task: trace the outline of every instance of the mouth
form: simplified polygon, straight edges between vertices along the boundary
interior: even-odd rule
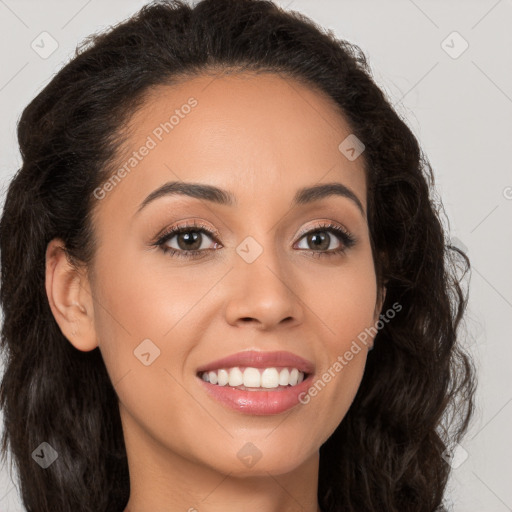
[[[311,384],[314,366],[311,362],[288,352],[268,352],[246,351],[213,362],[198,369],[196,375],[200,384],[210,397],[222,405],[245,414],[260,415],[270,415],[284,412],[300,403],[300,398],[306,391]]]
[[[250,367],[238,367],[224,368],[216,370],[198,372],[198,376],[204,381],[217,386],[227,386],[238,389],[251,391],[272,390],[280,390],[296,386],[310,375],[301,371],[296,368],[290,367],[279,368],[273,367],[262,368]]]

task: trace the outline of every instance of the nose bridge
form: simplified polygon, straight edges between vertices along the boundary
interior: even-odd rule
[[[265,235],[248,236],[235,248],[234,267],[231,278],[232,286],[226,312],[228,322],[233,323],[243,320],[251,319],[268,327],[275,325],[286,319],[301,320],[301,306],[294,289],[291,271],[287,271],[286,262],[278,249],[273,242],[270,235],[266,233]]]

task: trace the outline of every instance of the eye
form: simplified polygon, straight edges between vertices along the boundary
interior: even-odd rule
[[[355,244],[356,240],[353,236],[343,228],[334,224],[328,223],[317,227],[301,235],[301,239],[308,245],[313,247],[313,251],[317,257],[338,255],[344,253]],[[336,239],[338,239],[337,245],[332,248],[332,242],[336,243]],[[307,250],[309,247],[299,247]],[[336,235],[333,238],[332,234]]]
[[[213,249],[207,247],[212,244],[207,242],[206,238],[211,238],[214,242],[215,249],[220,245],[215,238],[215,234],[204,226],[195,222],[192,224],[187,224],[179,226],[175,226],[161,236],[158,241],[154,244],[160,247],[165,253],[169,253],[171,256],[184,257],[190,257],[203,255]]]
[[[218,240],[218,234],[212,231],[205,226],[195,222],[173,227],[163,234],[151,245],[160,247],[164,253],[168,253],[171,257],[194,258],[202,257],[222,246]],[[335,224],[325,223],[301,234],[299,244],[304,242],[314,248],[302,247],[297,248],[310,252],[315,257],[332,256],[341,255],[356,244],[356,239],[345,229]],[[332,248],[332,242],[336,243],[337,238],[337,245]]]

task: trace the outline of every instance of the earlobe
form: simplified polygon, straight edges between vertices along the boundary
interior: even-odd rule
[[[46,256],[45,286],[50,307],[53,315],[63,334],[76,349],[83,351],[90,351],[98,346],[94,325],[93,304],[89,282],[85,274],[70,263],[66,254],[62,240],[54,239],[47,245]]]

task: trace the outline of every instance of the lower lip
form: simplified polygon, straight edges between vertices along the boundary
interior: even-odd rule
[[[305,394],[310,386],[312,375],[309,375],[307,378],[297,385],[279,389],[262,391],[258,390],[253,391],[241,390],[233,387],[225,386],[220,386],[209,383],[199,378],[200,382],[204,387],[208,394],[222,404],[227,407],[246,414],[255,415],[270,415],[282,413],[290,409],[300,403],[299,397],[303,393]]]

